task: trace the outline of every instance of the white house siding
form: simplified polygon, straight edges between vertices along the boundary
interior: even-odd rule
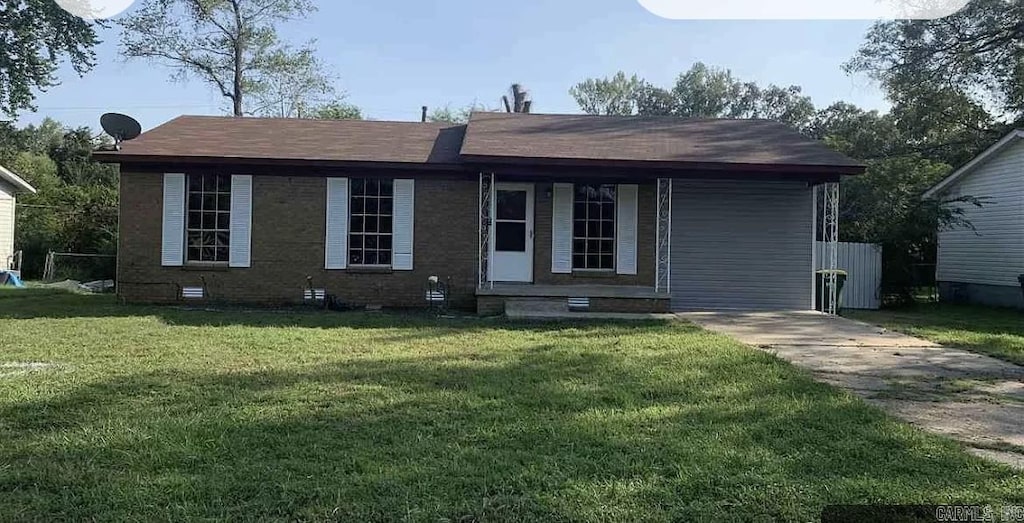
[[[673,180],[671,275],[672,307],[676,310],[719,309],[780,310],[810,310],[812,296],[813,218],[812,191],[805,182],[719,181]]]
[[[0,270],[7,269],[9,257],[13,254],[14,242],[15,204],[14,188],[4,181],[0,180]]]
[[[999,153],[985,164],[961,180],[942,197],[970,196],[988,199],[982,208],[960,204],[965,211],[965,216],[977,231],[961,228],[950,231],[940,231],[937,276],[939,282],[970,284],[978,286],[1012,287],[1003,291],[992,289],[1016,297],[1019,292],[1018,276],[1024,273],[1024,142],[1018,142]],[[972,296],[978,293],[978,288],[969,292]]]

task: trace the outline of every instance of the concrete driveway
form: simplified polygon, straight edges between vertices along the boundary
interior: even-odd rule
[[[741,312],[695,312],[678,314],[682,318],[776,355],[811,372],[816,379],[849,390],[898,417],[928,430],[950,436],[966,444],[972,452],[1024,469],[1024,368],[989,357],[943,346],[852,320],[810,312],[745,313]]]

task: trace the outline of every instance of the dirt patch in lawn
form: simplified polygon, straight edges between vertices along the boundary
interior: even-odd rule
[[[0,363],[0,378],[6,378],[31,373],[51,371],[57,370],[59,366],[53,363],[33,362],[18,362],[14,363]]]

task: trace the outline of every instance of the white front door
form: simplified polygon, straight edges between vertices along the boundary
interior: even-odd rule
[[[492,207],[491,252],[491,280],[498,282],[533,282],[534,234],[534,184],[514,183],[497,183],[495,187],[494,203]]]

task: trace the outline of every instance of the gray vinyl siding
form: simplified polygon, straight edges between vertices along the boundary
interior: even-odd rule
[[[981,208],[970,205],[958,205],[964,209],[964,217],[971,222],[976,230],[962,228],[939,232],[939,243],[937,277],[940,282],[948,282],[1019,288],[1018,276],[1024,273],[1024,141],[1017,141],[961,180],[941,197],[947,199],[963,196],[986,198],[988,202]]]
[[[723,309],[769,310],[806,310],[811,308],[813,251],[813,193],[805,183],[741,181],[701,181],[675,180],[673,186],[671,266],[672,306],[674,310]]]
[[[15,204],[14,188],[5,182],[0,180],[0,271],[8,268],[8,258],[13,254],[14,240]]]

